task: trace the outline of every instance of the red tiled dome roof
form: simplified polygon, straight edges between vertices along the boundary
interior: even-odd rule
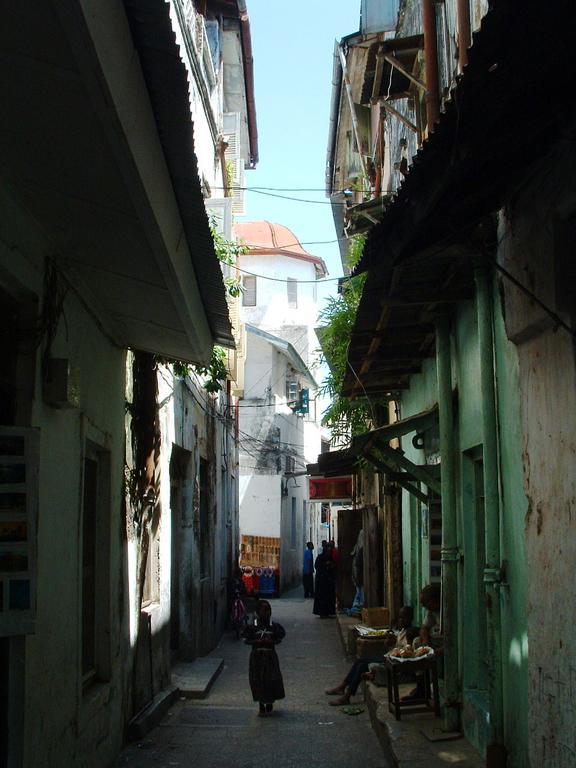
[[[251,254],[268,255],[277,254],[313,262],[317,271],[323,275],[327,274],[326,267],[322,259],[307,252],[301,245],[294,233],[286,227],[282,225],[265,221],[238,223],[234,224],[234,232],[238,240],[245,243],[249,248]]]

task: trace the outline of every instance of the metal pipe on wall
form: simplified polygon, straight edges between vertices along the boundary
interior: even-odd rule
[[[475,268],[475,273],[482,409],[485,528],[486,561],[484,571],[484,582],[486,589],[489,678],[490,719],[492,731],[491,740],[487,750],[487,766],[500,768],[506,764],[506,751],[503,745],[503,689],[500,591],[501,581],[499,476],[498,461],[498,433],[495,382],[491,271],[487,265],[482,264]]]
[[[467,55],[467,51],[471,44],[471,35],[470,12],[469,0],[457,0],[457,23],[458,45],[458,73],[461,74],[468,61]]]
[[[423,29],[424,33],[425,68],[426,88],[425,95],[428,133],[432,132],[439,117],[439,87],[438,62],[436,12],[434,0],[422,0]]]
[[[442,536],[441,560],[442,564],[442,594],[445,665],[444,676],[445,689],[444,730],[455,731],[459,729],[460,713],[459,667],[458,650],[458,569],[459,553],[457,537],[456,476],[456,450],[454,434],[454,417],[453,408],[450,321],[449,316],[445,315],[436,319],[436,350],[438,393],[439,427],[441,462]]]

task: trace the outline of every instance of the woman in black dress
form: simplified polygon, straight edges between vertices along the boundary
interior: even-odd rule
[[[252,646],[249,663],[249,679],[253,700],[259,702],[259,715],[264,716],[272,712],[274,701],[285,698],[284,687],[277,654],[274,646],[280,642],[285,637],[285,630],[280,624],[271,621],[271,607],[268,601],[263,600],[258,602],[256,624],[248,626],[244,632],[245,642]]]
[[[315,560],[316,578],[315,593],[313,609],[313,613],[323,618],[335,615],[336,610],[335,600],[336,565],[332,557],[332,552],[327,542],[322,542],[322,551]]]

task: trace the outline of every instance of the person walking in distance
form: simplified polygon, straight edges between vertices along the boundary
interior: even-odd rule
[[[315,564],[316,577],[313,613],[321,618],[326,618],[330,616],[334,616],[336,612],[335,601],[335,580],[336,568],[331,556],[331,551],[328,542],[323,542],[323,549],[316,559]]]
[[[312,542],[308,542],[304,551],[303,566],[303,578],[304,598],[314,598],[314,558],[313,554],[314,546]]]
[[[285,630],[280,624],[271,621],[271,604],[264,599],[258,602],[256,622],[245,629],[243,635],[247,644],[252,646],[249,663],[249,681],[253,699],[259,703],[259,716],[263,717],[271,713],[274,701],[285,698],[284,684],[275,647],[285,637]]]

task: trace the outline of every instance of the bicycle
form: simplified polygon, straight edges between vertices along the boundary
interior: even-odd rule
[[[235,590],[234,596],[230,613],[230,623],[236,635],[236,639],[240,638],[242,631],[246,625],[247,619],[247,614],[245,605],[243,601],[239,590]]]

